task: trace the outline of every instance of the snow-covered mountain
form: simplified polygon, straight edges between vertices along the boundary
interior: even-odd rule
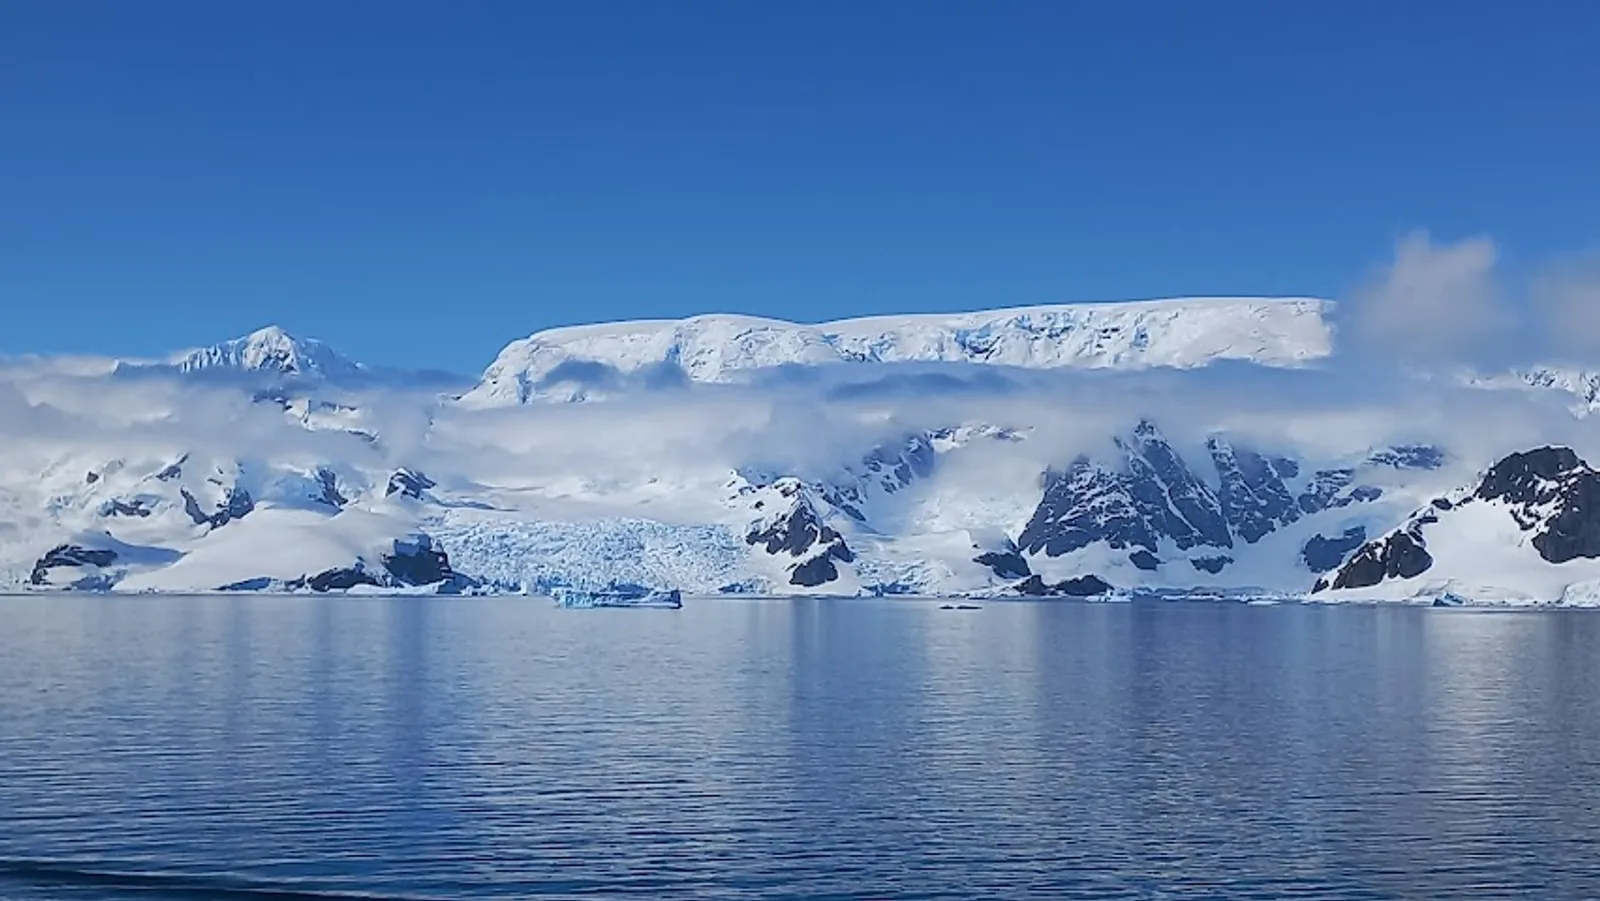
[[[745,316],[709,315],[674,321],[629,322],[551,329],[507,345],[462,402],[479,407],[520,404],[543,399],[573,400],[628,387],[677,382],[726,382],[756,370],[847,363],[973,363],[1031,369],[1197,367],[1221,360],[1240,360],[1268,366],[1298,366],[1325,357],[1331,352],[1330,302],[1311,299],[1193,298],[1135,302],[1075,304],[996,310],[954,315],[877,316],[811,325]]]
[[[123,377],[156,377],[173,374],[197,380],[246,382],[265,388],[309,390],[318,389],[404,388],[458,392],[470,387],[472,381],[455,374],[436,370],[401,370],[358,363],[319,339],[295,336],[276,325],[268,325],[249,334],[208,346],[181,351],[160,360],[106,360],[104,368]]]
[[[1600,604],[1600,474],[1569,448],[1548,446],[1507,455],[1471,485],[1433,499],[1385,534],[1365,544],[1327,578],[1318,581],[1314,593],[1333,599],[1375,599],[1414,598],[1445,604],[1477,599],[1517,603]]]
[[[814,326],[731,317],[553,330],[513,344],[461,400],[272,329],[160,362],[103,367],[32,360],[0,371],[0,586],[138,591],[283,590],[547,590],[624,583],[702,593],[1081,595],[1113,590],[1305,595],[1321,579],[1320,599],[1397,598],[1446,590],[1494,600],[1582,598],[1589,557],[1553,562],[1538,555],[1570,530],[1556,507],[1586,506],[1591,472],[1574,457],[1529,462],[1530,477],[1494,475],[1495,483],[1535,485],[1477,497],[1497,461],[1544,442],[1600,454],[1600,420],[1570,398],[1588,382],[1547,367],[1479,380],[1340,370],[1324,301],[1211,299],[990,311],[959,316],[887,317]],[[605,397],[606,403],[533,403]]]
[[[362,375],[364,367],[340,354],[319,340],[296,338],[277,326],[267,326],[243,337],[174,355],[167,363],[181,373],[197,373],[213,371],[261,372],[307,379],[350,379]]]

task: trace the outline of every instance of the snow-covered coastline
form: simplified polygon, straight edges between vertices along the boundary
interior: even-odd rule
[[[156,361],[0,360],[0,416],[11,438],[0,446],[0,590],[547,593],[628,584],[692,595],[964,598],[1193,597],[1281,601],[1600,606],[1600,543],[1590,542],[1589,459],[1600,459],[1600,426],[1587,417],[1589,380],[1538,367],[1487,378],[1341,370],[1327,301],[1216,298],[1012,309],[957,315],[878,317],[811,326],[726,316],[555,329],[510,344],[478,382],[377,369],[275,328]],[[1532,494],[1469,500],[1506,461],[1544,448]],[[1544,534],[1581,538],[1548,555]]]

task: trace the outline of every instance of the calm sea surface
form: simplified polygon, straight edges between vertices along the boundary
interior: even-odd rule
[[[689,601],[682,611],[560,611],[537,599],[0,597],[0,898],[462,898],[1463,899],[1600,897],[1600,614],[1151,603],[993,603],[973,612],[895,601]]]

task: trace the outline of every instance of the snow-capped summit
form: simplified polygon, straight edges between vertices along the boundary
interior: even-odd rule
[[[272,324],[240,338],[176,354],[168,364],[180,373],[192,373],[216,371],[260,372],[307,379],[338,379],[362,374],[363,366],[343,356],[321,341],[294,337],[280,327]]]
[[[1188,298],[1114,303],[1089,303],[992,310],[961,314],[881,316],[808,324],[736,315],[704,315],[681,320],[640,321],[551,329],[507,345],[463,402],[473,407],[512,405],[553,397],[564,399],[587,396],[587,385],[646,383],[670,370],[675,378],[698,382],[727,382],[751,370],[781,366],[851,363],[974,363],[1037,369],[1070,367],[1132,369],[1155,367],[1195,368],[1221,360],[1237,360],[1278,367],[1297,366],[1328,356],[1332,351],[1331,302],[1304,298]]]

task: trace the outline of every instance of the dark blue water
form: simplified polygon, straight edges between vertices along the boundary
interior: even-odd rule
[[[681,611],[560,611],[531,599],[90,598],[0,598],[0,898],[1042,898],[1588,899],[1600,896],[1600,615],[1144,602],[1130,605],[993,604],[974,612],[906,602],[691,602]]]

